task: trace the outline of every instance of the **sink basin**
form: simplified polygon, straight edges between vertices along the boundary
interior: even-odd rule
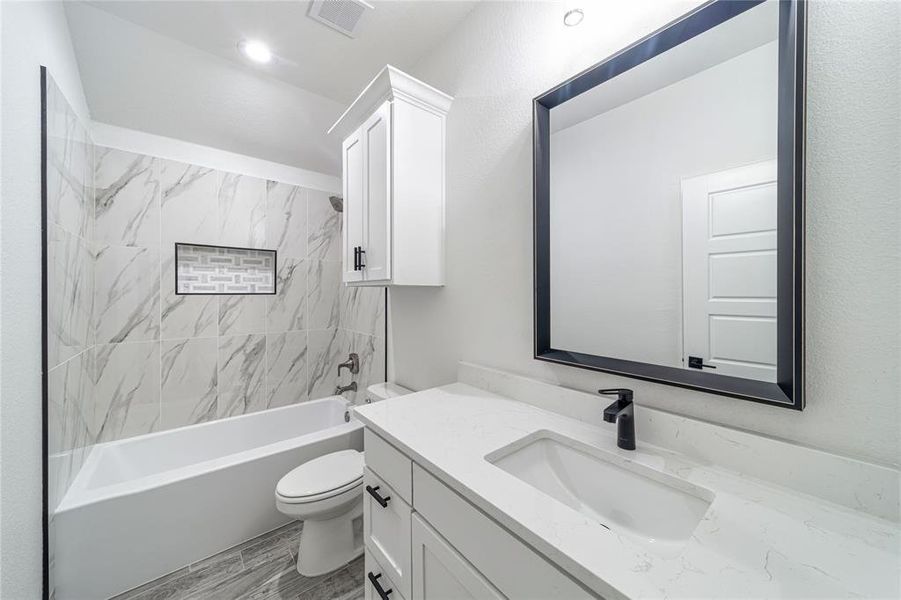
[[[713,493],[681,479],[632,462],[612,453],[605,452],[550,431],[538,431],[486,456],[486,460],[515,477],[619,534],[626,536],[662,556],[676,556],[692,534],[713,500]]]

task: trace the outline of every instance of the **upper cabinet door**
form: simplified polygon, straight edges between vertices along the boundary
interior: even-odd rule
[[[364,242],[364,183],[365,163],[364,146],[361,135],[361,130],[357,130],[346,138],[342,145],[343,167],[343,193],[344,197],[343,206],[343,281],[349,282],[362,280],[363,272],[359,267],[359,251],[362,247]]]
[[[344,138],[344,282],[353,286],[444,286],[444,186],[445,118],[452,100],[450,96],[387,65],[328,131]]]
[[[366,191],[365,214],[365,238],[363,258],[363,274],[366,281],[388,281],[391,276],[391,115],[392,108],[391,102],[385,102],[364,123],[361,129],[361,133],[365,151],[365,187]]]

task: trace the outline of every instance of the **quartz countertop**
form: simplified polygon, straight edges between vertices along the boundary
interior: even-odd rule
[[[839,598],[843,597],[898,598],[901,594],[901,525],[709,464],[701,464],[675,452],[642,443],[641,430],[636,430],[637,451],[618,450],[613,426],[583,422],[467,385],[456,383],[356,408],[357,418],[577,580],[604,598],[786,598]],[[716,495],[699,525],[677,555],[664,557],[571,508],[486,461],[485,456],[539,430],[549,430],[647,467],[683,479]]]

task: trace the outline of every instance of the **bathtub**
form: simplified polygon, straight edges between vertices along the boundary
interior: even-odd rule
[[[274,492],[277,481],[290,470],[312,458],[344,448],[363,449],[362,424],[347,416],[348,402],[337,396],[290,406],[102,444],[95,445],[53,516],[56,544],[53,568],[57,600],[103,599],[123,592],[287,523],[290,519],[275,510]]]

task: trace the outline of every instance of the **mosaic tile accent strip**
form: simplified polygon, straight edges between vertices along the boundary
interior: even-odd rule
[[[270,250],[237,248],[176,243],[175,253],[176,259],[176,294],[195,295],[232,294],[262,294],[271,295],[276,293],[276,251]]]

